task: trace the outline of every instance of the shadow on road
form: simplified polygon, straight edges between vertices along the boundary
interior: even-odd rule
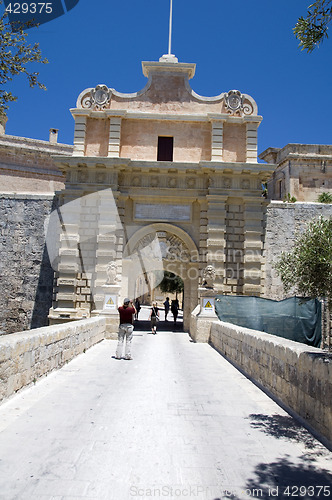
[[[253,474],[255,477],[248,479],[244,487],[237,488],[238,492],[227,491],[220,497],[236,500],[241,500],[253,496],[257,498],[266,499],[276,498],[279,499],[288,499],[296,497],[306,500],[314,498],[330,498],[332,494],[332,475],[326,470],[308,464],[303,461],[295,463],[290,460],[288,455],[270,463],[262,463],[257,465]]]
[[[245,485],[233,491],[225,491],[221,498],[240,500],[253,496],[258,498],[267,499],[274,497],[280,499],[288,499],[296,497],[306,500],[313,498],[332,498],[332,476],[331,472],[317,465],[317,458],[325,456],[329,454],[328,450],[315,440],[313,436],[294,419],[290,416],[255,414],[249,416],[251,426],[278,439],[284,439],[303,443],[308,451],[301,456],[299,460],[294,463],[288,455],[270,463],[261,463],[256,466],[252,476],[247,481]]]
[[[314,449],[317,445],[317,441],[303,426],[292,417],[288,415],[277,415],[251,414],[249,417],[251,426],[262,431],[267,434],[277,438],[286,438],[298,442],[304,443],[307,449]]]
[[[174,321],[168,321],[166,322],[162,320],[158,322],[157,331],[183,331],[183,323],[182,319],[179,319],[174,325]],[[150,322],[149,320],[139,320],[134,322],[135,331],[151,331],[151,327]]]

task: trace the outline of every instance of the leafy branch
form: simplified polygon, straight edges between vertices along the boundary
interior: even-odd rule
[[[32,72],[27,69],[28,64],[37,62],[44,64],[48,63],[47,59],[42,57],[41,51],[38,43],[30,44],[27,41],[27,34],[22,26],[18,24],[17,29],[14,33],[5,11],[0,18],[0,85],[4,86],[13,80],[14,76],[18,75],[22,73],[26,75],[30,87],[38,86],[41,89],[47,90],[45,85],[38,81],[39,72]],[[5,115],[9,107],[9,103],[17,100],[17,96],[14,95],[9,91],[0,88],[0,118]],[[0,6],[3,2],[0,0]]]
[[[300,17],[297,22],[293,30],[296,37],[300,42],[299,44],[301,50],[305,50],[310,53],[326,39],[328,38],[328,27],[332,19],[332,0],[316,0],[313,4],[309,5],[306,17]]]

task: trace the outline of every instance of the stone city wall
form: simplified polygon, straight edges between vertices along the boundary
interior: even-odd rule
[[[10,396],[22,388],[32,383],[53,370],[58,369],[73,358],[104,339],[106,324],[106,319],[102,317],[72,322],[65,324],[39,328],[32,331],[26,331],[13,334],[0,336],[0,401]]]
[[[210,340],[211,344],[223,355],[308,422],[311,426],[328,439],[332,441],[332,356],[319,349],[261,332],[218,321],[211,323]]]
[[[48,216],[54,207],[54,195],[32,194],[0,194],[0,270],[1,282],[0,305],[0,333],[10,333],[48,325],[47,315],[52,302],[53,271],[50,265],[45,247],[45,235],[44,224]]]
[[[310,203],[299,202],[293,203],[287,203],[276,201],[272,201],[267,208],[266,230],[265,243],[265,292],[264,297],[276,300],[280,300],[286,297],[282,283],[273,266],[283,251],[291,251],[296,237],[306,229],[307,225],[311,220],[316,219],[320,216],[327,218],[332,218],[332,204]],[[295,295],[291,292],[288,296]]]
[[[13,194],[2,193],[0,197],[0,270],[1,282],[0,305],[0,333],[11,333],[32,328],[39,328],[48,324],[48,315],[52,302],[53,274],[45,247],[45,232],[44,225],[50,212],[56,208],[56,199],[50,194]],[[313,203],[287,203],[272,201],[267,208],[265,247],[265,297],[279,300],[285,297],[282,284],[273,267],[282,250],[291,250],[295,236],[305,227],[308,221],[320,215],[327,217],[332,217],[332,205]],[[227,226],[226,231],[231,232],[232,228]],[[236,283],[232,290],[236,294]],[[228,281],[223,285],[228,288]]]

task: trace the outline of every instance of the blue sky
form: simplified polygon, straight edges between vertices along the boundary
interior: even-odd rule
[[[252,96],[256,101],[263,121],[259,128],[258,143],[259,153],[268,147],[282,147],[291,142],[326,144],[332,143],[330,115],[332,80],[332,40],[328,40],[311,55],[301,51],[291,30],[298,17],[305,14],[311,0],[239,0],[231,2],[222,0],[173,0],[173,28],[172,51],[181,62],[196,62],[196,75],[190,82],[193,89],[201,95],[212,96],[235,88]],[[20,99],[9,108],[6,133],[48,141],[49,128],[59,128],[59,142],[72,144],[74,125],[69,109],[75,107],[77,97],[83,89],[103,83],[121,92],[135,92],[144,87],[146,80],[141,71],[141,61],[155,61],[168,50],[169,0],[130,0],[125,2],[80,0],[77,6],[63,16],[28,32],[30,42],[39,41],[44,56],[50,60],[49,64],[34,66],[48,90],[30,89],[23,76],[16,77],[9,88]]]

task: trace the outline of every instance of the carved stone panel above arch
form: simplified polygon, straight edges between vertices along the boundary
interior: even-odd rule
[[[197,246],[189,235],[182,229],[167,223],[155,223],[140,228],[129,240],[124,250],[124,258],[149,246],[151,251],[154,250],[156,255],[150,257],[158,258],[160,257],[164,260],[190,262],[197,262],[198,258],[198,253]]]

